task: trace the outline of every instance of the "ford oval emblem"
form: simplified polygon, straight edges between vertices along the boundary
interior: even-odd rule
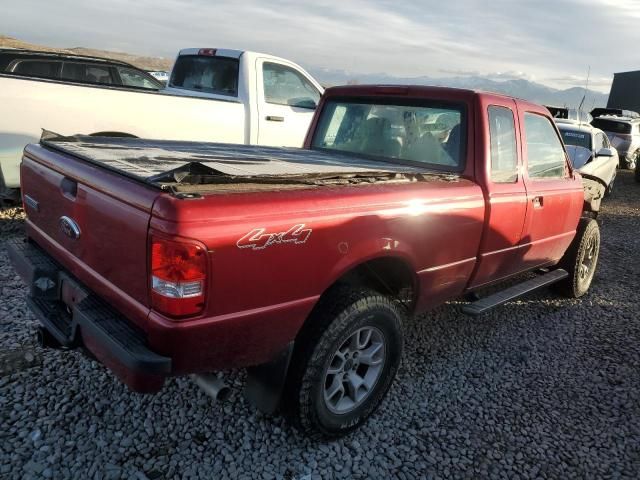
[[[76,222],[72,219],[66,216],[62,216],[59,220],[59,225],[61,232],[71,239],[76,240],[80,237],[81,231],[79,227]]]

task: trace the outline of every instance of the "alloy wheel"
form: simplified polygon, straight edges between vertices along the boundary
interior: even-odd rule
[[[345,414],[349,413],[362,404],[373,389],[380,377],[384,366],[386,349],[384,336],[381,331],[374,327],[364,327],[355,331],[344,341],[333,355],[324,376],[323,389],[324,402],[328,410],[336,414]]]

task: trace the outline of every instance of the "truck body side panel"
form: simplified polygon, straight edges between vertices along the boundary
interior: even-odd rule
[[[205,365],[226,365],[264,360],[294,338],[319,296],[336,281],[352,269],[372,259],[390,257],[404,263],[413,274],[418,288],[417,309],[423,309],[463,292],[474,264],[483,226],[484,202],[481,189],[470,181],[462,180],[313,188],[304,190],[208,196],[201,200],[184,201],[163,194],[155,203],[149,231],[198,239],[208,247],[211,274],[205,315],[177,324],[152,313],[150,317],[150,343],[160,352],[171,357],[177,370],[187,371]],[[212,347],[200,349],[195,359],[193,343]]]

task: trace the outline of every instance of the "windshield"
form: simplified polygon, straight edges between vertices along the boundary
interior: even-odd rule
[[[410,103],[402,104],[348,100],[343,101],[331,100],[326,103],[321,114],[312,146],[318,149],[325,149],[418,163],[448,170],[460,170],[463,166],[462,153],[466,138],[463,126],[463,115],[464,109],[462,105],[434,105]]]
[[[564,130],[560,127],[560,131],[562,135],[565,145],[571,145],[583,147],[591,150],[591,134],[587,132],[584,132],[572,130]]]
[[[629,123],[603,119],[597,118],[592,121],[592,125],[595,127],[608,132],[623,134],[631,134],[631,126]]]
[[[590,161],[593,155],[591,150],[581,146],[573,145],[568,145],[566,149],[569,157],[572,164],[575,169],[580,169]]]
[[[233,58],[192,55],[182,55],[176,61],[169,84],[172,87],[231,96],[237,96],[238,88],[238,79],[239,61]]]

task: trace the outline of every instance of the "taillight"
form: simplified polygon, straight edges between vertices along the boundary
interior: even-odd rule
[[[183,317],[199,314],[204,309],[207,268],[207,257],[205,249],[200,245],[155,237],[151,238],[151,303],[154,310],[173,317]]]
[[[203,48],[199,50],[198,55],[211,56],[215,56],[217,51],[217,49],[209,48]]]

